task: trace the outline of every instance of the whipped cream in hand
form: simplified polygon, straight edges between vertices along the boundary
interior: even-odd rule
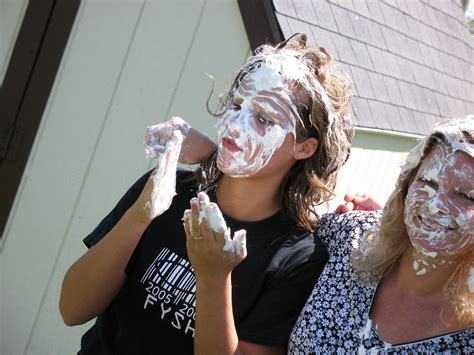
[[[245,255],[246,249],[246,230],[239,230],[235,232],[233,238],[231,238],[231,230],[227,226],[224,218],[219,208],[216,203],[211,202],[207,194],[203,192],[198,192],[199,210],[199,215],[198,222],[201,223],[204,219],[209,222],[210,227],[214,232],[223,236],[225,243],[223,250],[227,253],[236,253],[237,256],[241,257]],[[191,211],[186,209],[183,218],[189,225],[192,230],[192,224]]]
[[[158,158],[157,166],[153,174],[153,186],[150,198],[144,208],[148,208],[150,217],[154,218],[160,215],[170,207],[173,198],[176,194],[176,173],[179,156],[183,140],[183,136],[180,130],[176,129],[169,134],[169,138],[165,138],[164,134],[159,139],[155,133],[150,133],[150,126],[147,133],[147,138],[145,151],[149,158]]]
[[[163,123],[162,123],[147,127],[147,130],[145,140],[145,151],[147,158],[154,158],[165,152],[167,143],[171,138],[175,131],[180,131],[184,139],[187,135],[191,127],[189,124],[179,117],[174,117],[169,120]]]

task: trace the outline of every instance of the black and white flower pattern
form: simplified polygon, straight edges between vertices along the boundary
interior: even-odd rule
[[[327,214],[323,218],[316,234],[328,246],[329,260],[302,312],[291,334],[288,350],[289,354],[332,353],[381,353],[400,354],[429,353],[470,354],[474,353],[474,327],[457,332],[418,341],[394,345],[382,342],[374,328],[366,325],[369,321],[369,313],[378,282],[367,283],[361,280],[358,273],[350,266],[350,255],[354,247],[359,243],[364,232],[369,229],[376,227],[380,216],[380,212],[353,212],[342,214]]]

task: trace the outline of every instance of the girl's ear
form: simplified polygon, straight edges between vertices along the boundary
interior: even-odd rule
[[[319,145],[319,141],[315,138],[309,138],[299,143],[296,143],[294,157],[297,160],[302,160],[310,157],[315,154],[316,151]]]

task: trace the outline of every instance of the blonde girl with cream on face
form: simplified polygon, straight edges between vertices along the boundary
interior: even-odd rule
[[[398,180],[397,185],[384,209],[378,227],[376,215],[359,213],[329,217],[322,222],[317,234],[329,244],[329,261],[308,302],[303,310],[290,338],[290,352],[342,351],[420,353],[472,353],[474,349],[472,341],[474,334],[474,150],[474,115],[469,115],[464,119],[452,120],[435,128],[409,155]],[[332,293],[330,317],[326,306],[324,315],[320,310],[327,292]],[[339,277],[334,277],[335,265],[339,265]],[[321,324],[334,324],[322,332]],[[336,238],[335,233],[344,229]],[[336,290],[337,285],[346,285]]]
[[[96,324],[82,337],[80,354],[231,353],[285,353],[290,332],[327,258],[326,248],[311,234],[319,218],[313,206],[328,200],[332,195],[337,173],[348,157],[353,126],[349,116],[351,83],[346,76],[336,70],[331,58],[324,50],[307,48],[305,34],[298,34],[275,47],[263,46],[248,60],[213,114],[217,119],[218,147],[215,153],[205,161],[197,172],[177,170],[177,160],[199,161],[201,147],[190,142],[200,134],[178,118],[148,128],[146,140],[147,154],[158,159],[157,168],[143,176],[129,189],[116,206],[84,241],[90,249],[69,268],[63,282],[60,307],[65,322],[70,325],[80,324],[97,316]]]

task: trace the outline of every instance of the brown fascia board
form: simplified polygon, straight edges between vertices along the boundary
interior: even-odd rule
[[[262,44],[276,44],[284,40],[284,38],[276,17],[272,0],[238,0],[238,4],[252,51]]]
[[[68,40],[81,0],[60,1],[50,0],[31,0],[28,5],[7,72],[0,92],[1,112],[1,134],[0,181],[0,234],[1,239],[35,138]],[[37,19],[42,18],[43,23]]]

